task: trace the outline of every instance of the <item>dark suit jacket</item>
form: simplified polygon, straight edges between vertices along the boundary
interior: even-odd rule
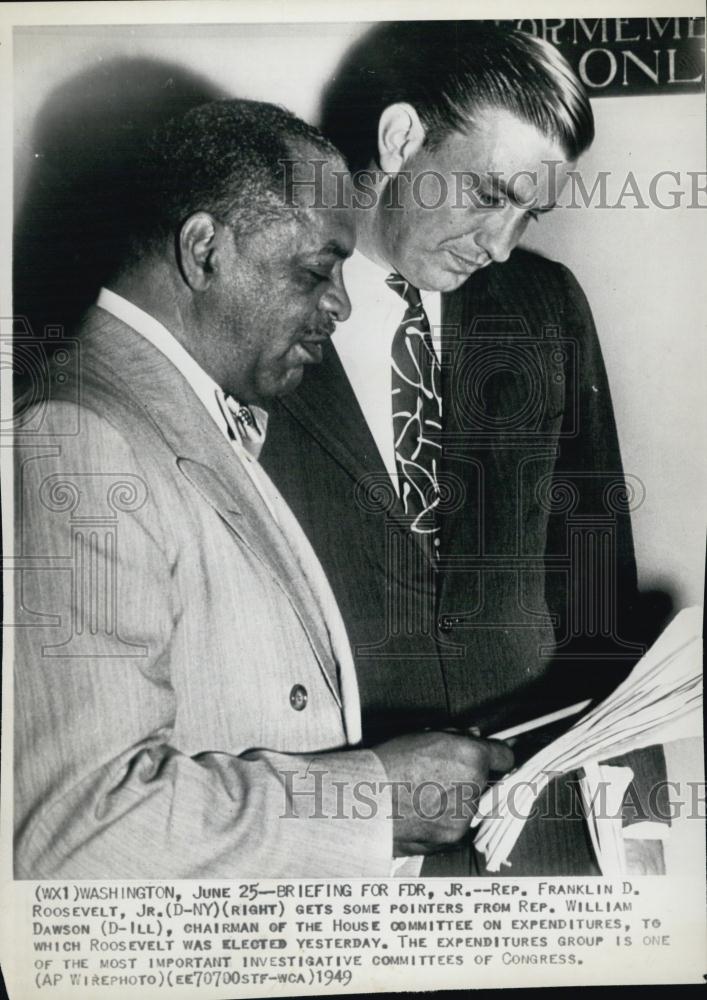
[[[576,280],[564,266],[518,249],[507,263],[476,272],[459,291],[442,297],[443,453],[439,559],[408,530],[405,516],[336,352],[330,347],[321,366],[309,369],[299,391],[273,405],[262,461],[305,528],[327,572],[341,608],[354,650],[362,703],[364,736],[369,743],[424,727],[478,725],[484,733],[585,697],[602,695],[619,682],[643,649],[637,627],[638,597],[629,510],[632,490],[640,493],[640,483],[623,475],[608,384],[590,309]],[[513,855],[513,874],[596,872],[581,822],[550,821],[529,823]],[[558,812],[576,811],[572,778],[563,780]],[[458,852],[443,873],[475,870]]]

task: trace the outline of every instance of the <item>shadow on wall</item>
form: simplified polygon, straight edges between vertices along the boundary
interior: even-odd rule
[[[160,122],[208,101],[228,96],[209,81],[174,64],[142,59],[114,59],[68,80],[48,98],[38,115],[32,139],[34,158],[21,206],[16,206],[13,269],[15,317],[26,317],[36,337],[41,335],[45,325],[61,325],[70,330],[112,270],[139,200],[135,179],[136,160],[147,137]]]

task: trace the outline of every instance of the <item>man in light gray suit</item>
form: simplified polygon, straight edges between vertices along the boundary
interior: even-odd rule
[[[226,101],[203,106],[165,127],[154,146],[121,267],[82,322],[73,363],[66,352],[55,353],[51,397],[25,407],[16,429],[16,557],[19,568],[15,605],[15,873],[17,878],[278,877],[387,875],[394,857],[431,851],[460,838],[468,827],[469,804],[490,770],[510,767],[511,755],[504,745],[441,731],[408,735],[362,750],[358,692],[346,632],[323,570],[291,512],[257,461],[267,419],[258,402],[295,388],[349,307],[340,269],[355,244],[350,210],[334,204],[344,166],[338,154],[316,131],[280,109],[252,102]],[[323,161],[320,207],[288,202],[283,186],[284,160]],[[435,809],[419,790],[428,779],[441,806]],[[466,788],[465,809],[453,792]]]

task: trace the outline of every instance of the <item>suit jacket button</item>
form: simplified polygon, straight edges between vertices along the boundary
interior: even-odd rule
[[[308,693],[305,687],[301,684],[297,684],[292,687],[289,697],[290,703],[294,711],[301,711],[306,707],[308,699]]]

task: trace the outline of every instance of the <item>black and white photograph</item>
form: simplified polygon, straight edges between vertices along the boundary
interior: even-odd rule
[[[255,4],[235,3],[7,4],[0,16],[4,156],[2,223],[8,252],[0,286],[3,589],[2,966],[10,997],[252,997],[455,988],[700,982],[705,971],[705,825],[702,702],[705,470],[705,16],[698,3],[673,11],[632,0],[617,18],[606,4]]]

